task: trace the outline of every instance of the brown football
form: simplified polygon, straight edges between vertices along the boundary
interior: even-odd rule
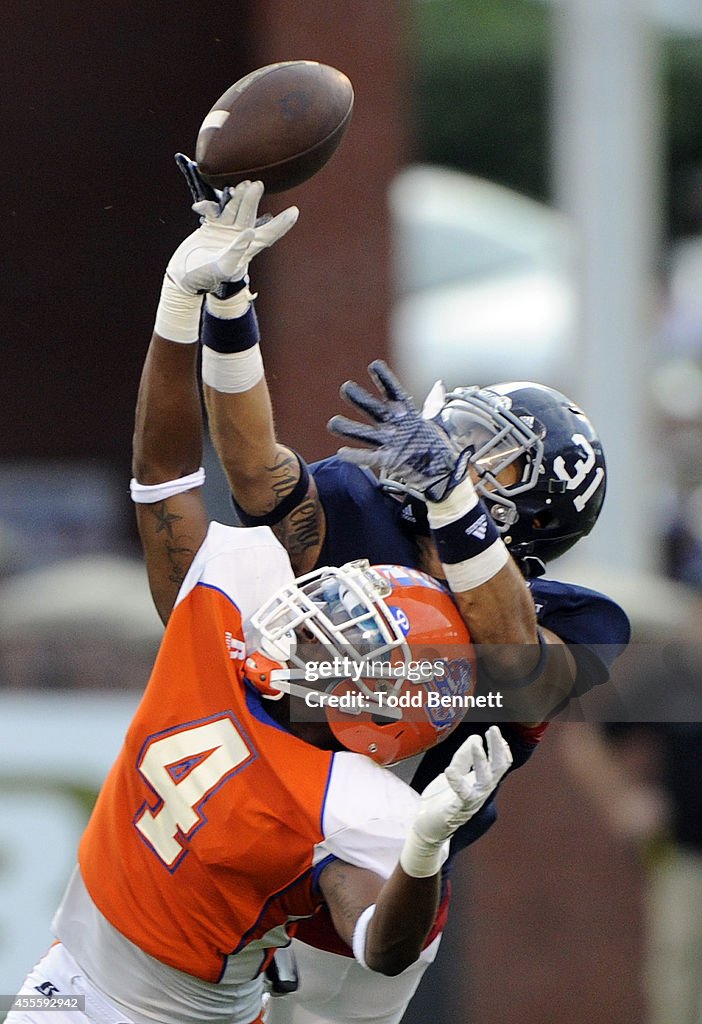
[[[281,192],[304,182],[324,166],[338,147],[351,120],[354,100],[353,88],[347,76],[335,68],[314,61],[296,60],[272,64],[252,72],[232,85],[213,106],[201,125],[197,138],[195,157],[201,176],[216,189],[235,185],[244,180],[262,180],[267,192]]]

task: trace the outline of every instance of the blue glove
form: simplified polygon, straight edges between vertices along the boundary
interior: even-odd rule
[[[193,205],[207,201],[217,204],[221,213],[231,195],[228,190],[222,191],[216,190],[206,182],[201,176],[196,162],[182,153],[176,153],[174,158],[178,168],[183,175],[193,200]],[[212,292],[218,299],[226,299],[232,294],[233,286],[225,281],[215,287]]]
[[[374,421],[373,425],[360,423],[343,416],[335,416],[329,421],[328,429],[337,435],[372,445],[374,450],[342,447],[337,454],[346,461],[383,471],[389,479],[401,482],[411,489],[419,491],[427,500],[438,502],[446,498],[465,476],[469,465],[470,450],[460,450],[454,445],[437,418],[425,419],[415,408],[411,398],[383,361],[375,360],[367,368],[382,396],[379,400],[354,382],[349,380],[339,390],[344,398]]]
[[[196,162],[182,153],[176,153],[174,158],[178,168],[184,176],[195,204],[204,200],[216,201],[222,205],[222,194],[209,185],[201,176]]]

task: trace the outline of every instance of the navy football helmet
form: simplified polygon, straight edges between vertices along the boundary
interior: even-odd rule
[[[556,390],[534,382],[509,382],[484,387],[461,387],[439,396],[443,398],[439,410],[425,408],[425,415],[433,415],[461,450],[471,449],[470,461],[478,473],[477,489],[487,506],[508,549],[530,575],[539,573],[539,564],[558,558],[592,530],[602,506],[606,487],[606,468],[602,445],[589,419],[575,403]],[[383,480],[383,485],[390,491],[403,491],[417,520],[419,494],[412,493],[398,481]],[[506,485],[498,477],[511,466],[514,481]],[[434,403],[438,396],[433,388]]]

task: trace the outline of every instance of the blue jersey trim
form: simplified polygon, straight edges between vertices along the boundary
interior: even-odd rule
[[[236,608],[241,615],[241,609],[235,600],[225,591],[221,588],[213,584],[207,583],[203,581],[198,581],[194,587],[201,587],[205,589],[209,589],[219,593],[227,599],[232,606]]]
[[[319,878],[324,869],[331,863],[340,859],[335,855],[329,854],[316,865],[314,866],[312,878],[315,893],[322,895],[319,886]]]
[[[326,804],[331,783],[331,777],[335,761],[335,753],[332,752],[325,789],[321,803],[321,811],[319,823],[319,831],[324,837],[326,834],[324,828],[324,817],[326,808]]]
[[[269,714],[265,707],[265,701],[263,697],[252,683],[244,676],[245,692],[245,697],[247,708],[254,718],[263,724],[276,729],[289,735],[295,735],[278,722]]]

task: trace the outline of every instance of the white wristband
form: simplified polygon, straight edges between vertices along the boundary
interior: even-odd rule
[[[202,381],[217,391],[230,394],[241,393],[249,390],[264,377],[264,369],[259,344],[255,345],[241,352],[225,353],[217,352],[205,345],[202,351]]]
[[[358,918],[354,929],[352,941],[352,949],[354,957],[361,966],[369,970],[365,957],[365,951],[367,931],[371,919],[376,909],[376,905],[372,904],[365,909]]]
[[[437,503],[427,502],[428,519],[439,553],[447,582],[454,593],[468,591],[483,585],[495,576],[510,559],[509,551],[497,532],[489,512],[479,501],[479,497],[471,478],[466,476],[444,501]],[[461,560],[448,560],[443,556],[456,553]]]
[[[136,503],[153,503],[163,501],[178,494],[182,493],[203,485],[205,478],[204,468],[200,467],[197,471],[177,479],[153,485],[147,485],[141,484],[133,477],[130,483],[130,489],[132,500]]]
[[[450,588],[454,593],[472,590],[486,583],[496,575],[510,559],[509,551],[502,540],[498,537],[489,548],[477,555],[458,563],[450,564],[442,563],[445,576]]]
[[[427,514],[430,527],[434,529],[447,525],[459,519],[477,505],[479,498],[472,479],[467,475],[442,502],[427,501]]]
[[[448,856],[449,850],[449,841],[439,842],[426,840],[417,833],[413,827],[407,837],[400,855],[400,865],[407,875],[417,878],[429,877],[438,873]]]
[[[154,331],[165,339],[180,343],[195,343],[198,339],[202,300],[202,295],[192,295],[182,292],[166,274],[163,280],[161,293],[157,310]]]

